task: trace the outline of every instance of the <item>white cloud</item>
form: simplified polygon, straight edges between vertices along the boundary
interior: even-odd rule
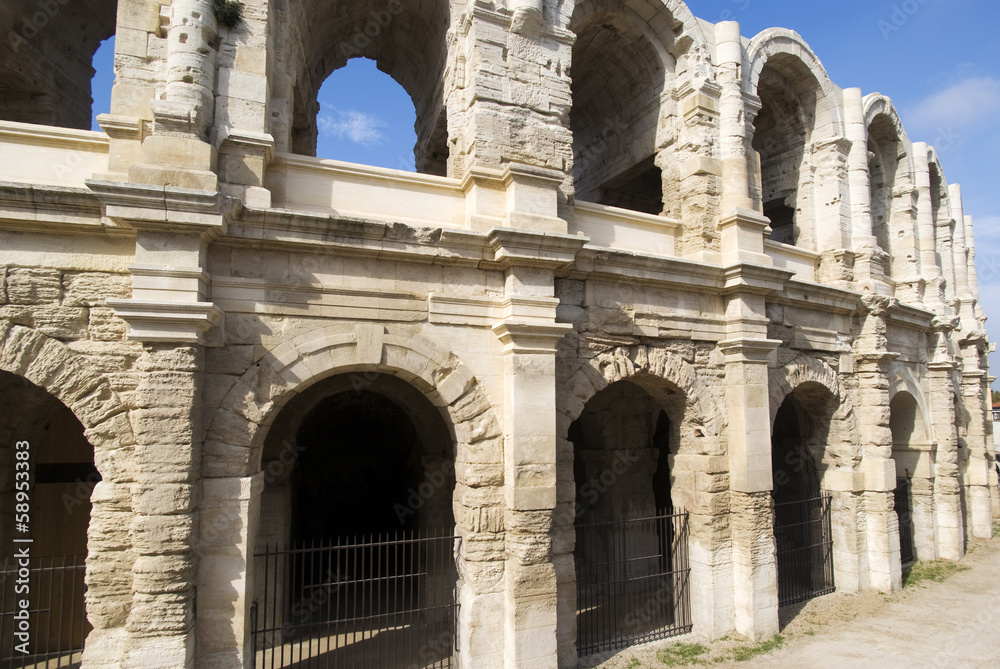
[[[917,127],[925,129],[951,128],[957,131],[980,124],[993,122],[993,118],[1000,110],[1000,79],[979,76],[967,78],[927,97],[917,104],[909,115],[909,121]]]
[[[338,139],[344,139],[368,147],[382,144],[386,142],[388,138],[379,128],[388,127],[386,123],[372,115],[355,110],[343,110],[333,109],[329,112],[323,111],[319,114],[317,119],[320,132],[327,134]]]

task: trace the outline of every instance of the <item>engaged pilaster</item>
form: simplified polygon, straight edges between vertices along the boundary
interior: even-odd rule
[[[505,271],[504,318],[492,327],[504,348],[504,413],[506,530],[504,665],[510,669],[526,667],[555,669],[559,665],[558,622],[558,573],[561,562],[572,561],[572,555],[553,556],[551,534],[556,501],[556,343],[572,326],[555,322],[557,301],[554,290],[554,268],[570,263],[583,242],[580,238],[500,228],[490,232],[489,239],[496,260]]]

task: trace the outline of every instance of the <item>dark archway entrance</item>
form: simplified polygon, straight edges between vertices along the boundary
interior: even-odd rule
[[[670,493],[670,469],[671,445],[678,437],[665,411],[653,396],[637,384],[621,380],[598,393],[587,404],[581,416],[570,426],[569,437],[574,446],[574,473],[576,488],[576,548],[578,653],[584,656],[689,631],[691,624],[688,582],[687,515],[674,510]]]
[[[100,478],[94,464],[94,449],[84,436],[84,427],[69,408],[47,392],[19,376],[0,371],[0,406],[5,407],[0,420],[0,541],[4,553],[0,605],[0,667],[9,659],[18,666],[49,666],[77,666],[90,626],[86,619],[84,603],[84,579],[92,490]],[[30,629],[27,646],[15,632],[22,598],[28,602],[27,617]]]
[[[452,438],[439,411],[415,388],[395,377],[371,373],[339,376],[319,383],[290,401],[275,420],[264,446],[265,487],[257,556],[257,591],[254,630],[257,666],[304,667],[368,667],[451,666],[456,610],[455,536],[451,508],[454,474]]]
[[[785,398],[776,415],[772,433],[772,461],[774,516],[779,607],[834,591],[832,527],[831,522],[832,498],[821,490],[819,465],[827,431],[818,425],[808,409],[821,407],[827,402],[823,390],[811,388],[802,388]]]

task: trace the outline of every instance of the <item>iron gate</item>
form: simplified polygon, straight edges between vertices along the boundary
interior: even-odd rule
[[[827,493],[816,497],[800,500],[776,501],[774,529],[777,545],[776,549],[779,607],[833,592],[835,588],[834,583],[831,519],[832,496]]]
[[[906,564],[913,562],[915,558],[913,524],[912,520],[913,512],[912,507],[911,482],[909,478],[901,477],[897,479],[896,488],[894,492],[894,508],[898,517],[901,563]]]
[[[688,513],[658,512],[631,518],[577,524],[575,557],[577,580],[577,644],[579,655],[584,656],[685,633],[691,630],[688,545]]]
[[[90,629],[85,612],[85,557],[68,556],[29,558],[27,569],[22,568],[17,557],[5,558],[0,576],[0,669],[36,668],[79,667],[85,638]]]
[[[457,607],[455,552],[459,538],[451,533],[424,533],[409,532],[386,536],[360,538],[344,541],[315,542],[291,548],[269,547],[255,555],[256,595],[251,611],[252,639],[257,669],[363,667],[398,669],[451,667],[455,650]]]

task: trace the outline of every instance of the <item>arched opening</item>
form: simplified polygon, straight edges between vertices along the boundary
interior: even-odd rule
[[[759,155],[759,173],[752,182],[752,194],[771,224],[770,240],[811,248],[815,248],[813,193],[813,176],[809,156],[818,114],[820,87],[815,77],[800,60],[788,54],[780,53],[770,57],[761,71],[757,87],[762,106],[754,122],[753,148]]]
[[[98,115],[110,113],[111,109],[111,91],[115,81],[114,61],[116,37],[112,36],[101,42],[92,59],[92,66],[95,72],[91,83],[92,97],[91,130],[101,130],[96,120]]]
[[[900,227],[893,220],[897,215],[894,209],[894,192],[901,161],[905,155],[901,143],[894,127],[888,116],[880,115],[869,124],[868,139],[871,212],[873,234],[880,249],[888,255],[889,260],[884,269],[886,276],[893,276],[893,265],[896,260],[894,252],[901,244],[896,229]]]
[[[319,110],[317,118],[317,157],[409,171],[414,171],[414,154],[416,139],[414,127],[416,116],[413,104],[405,90],[388,75],[379,71],[374,61],[364,58],[355,58],[331,74],[321,86],[318,95]]]
[[[833,591],[834,585],[831,498],[821,490],[823,460],[829,435],[829,417],[832,412],[832,395],[819,384],[806,383],[799,386],[784,399],[775,416],[772,431],[772,461],[774,516],[779,606],[788,605]]]
[[[573,445],[576,494],[576,549],[574,555],[577,579],[577,625],[579,654],[584,656],[690,630],[686,513],[675,511],[671,493],[670,463],[679,437],[678,424],[669,418],[663,402],[639,385],[621,380],[596,394],[569,428],[568,436]]]
[[[5,408],[0,420],[0,532],[5,557],[3,579],[8,594],[0,602],[2,619],[10,621],[19,613],[20,596],[15,597],[13,587],[16,578],[27,589],[22,592],[28,604],[31,633],[26,655],[16,648],[24,641],[13,634],[13,624],[0,626],[0,665],[8,659],[19,663],[51,662],[66,666],[78,661],[90,627],[84,609],[84,579],[92,490],[100,479],[94,463],[94,449],[84,436],[84,427],[73,413],[55,397],[20,376],[0,371],[0,403]],[[26,559],[30,574],[25,581],[18,568],[25,566]]]
[[[572,105],[569,122],[573,135],[573,173],[576,199],[658,215],[664,211],[663,179],[656,158],[661,99],[668,78],[672,78],[673,58],[663,50],[658,51],[634,18],[638,16],[623,4],[617,12],[578,10],[571,27],[577,35],[572,54]]]
[[[456,569],[453,555],[454,531],[451,502],[454,485],[454,442],[443,416],[420,391],[392,375],[368,373],[336,376],[317,383],[288,402],[276,417],[263,443],[262,468],[266,475],[257,545],[254,647],[262,661],[288,667],[305,660],[347,666],[366,657],[380,667],[405,667],[417,661],[450,667],[454,641]]]
[[[928,476],[931,465],[928,449],[930,445],[921,411],[913,395],[905,391],[900,391],[893,396],[890,405],[890,428],[893,442],[892,455],[896,470],[896,487],[894,495],[894,506],[898,517],[901,561],[904,566],[915,561],[918,555],[917,536],[927,534],[926,522],[931,521],[930,532],[933,540],[932,498],[934,481]]]
[[[63,2],[41,3],[34,0],[17,0],[0,5],[0,25],[6,26],[5,37],[0,44],[0,120],[83,129],[92,128],[92,111],[91,84],[95,74],[92,59],[100,44],[115,33],[117,4],[116,0],[88,0],[81,2]]]
[[[290,126],[280,119],[275,120],[274,133],[278,148],[305,155],[316,155],[319,124],[323,123],[319,100],[320,87],[327,78],[355,58],[369,58],[406,91],[416,112],[415,168],[420,173],[443,175],[447,172],[449,150],[444,80],[448,52],[446,37],[450,24],[451,4],[443,0],[435,0],[416,6],[396,0],[381,0],[370,3],[333,3],[320,0],[308,0],[299,7],[287,9],[293,21],[284,28],[287,41],[302,46],[287,54],[285,66],[290,83],[276,94],[275,106],[289,110],[283,117],[292,119]],[[350,99],[330,100],[331,107],[347,112],[352,109]]]

